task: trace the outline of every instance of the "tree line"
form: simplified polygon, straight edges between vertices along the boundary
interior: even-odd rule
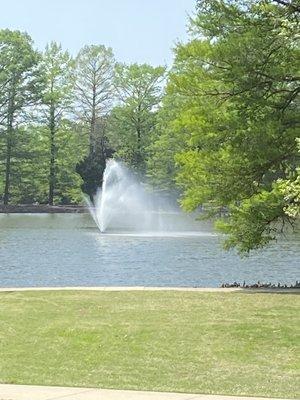
[[[136,64],[128,65],[116,63],[112,50],[102,45],[93,45],[82,48],[76,58],[71,57],[68,51],[63,50],[60,44],[53,42],[47,45],[44,52],[39,52],[33,48],[33,43],[28,34],[17,31],[1,30],[0,35],[0,161],[2,178],[0,187],[3,203],[44,203],[53,204],[76,203],[82,201],[82,191],[92,196],[100,185],[106,159],[113,155],[129,163],[141,172],[145,170],[146,151],[155,123],[155,110],[161,99],[165,68]]]
[[[288,226],[294,226],[300,215],[299,138],[299,5],[297,1],[261,0],[198,0],[196,4],[196,12],[190,23],[190,38],[187,43],[178,43],[174,51],[175,59],[170,69],[137,64],[127,65],[115,61],[112,50],[103,46],[85,46],[74,59],[56,43],[50,43],[42,54],[34,50],[32,41],[27,34],[5,30],[0,32],[0,163],[3,180],[0,187],[3,203],[14,202],[75,203],[80,201],[82,191],[92,196],[100,184],[106,157],[119,158],[148,179],[158,191],[176,191],[182,206],[187,211],[196,210],[201,206],[202,216],[215,219],[218,229],[227,234],[226,248],[235,247],[242,253],[266,245]]]

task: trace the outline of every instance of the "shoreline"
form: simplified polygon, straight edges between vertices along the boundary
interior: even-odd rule
[[[247,293],[295,293],[300,294],[300,288],[236,288],[238,287],[230,288],[196,287],[157,287],[135,286],[119,286],[121,287],[113,286],[92,287],[80,286],[75,287],[67,286],[65,287],[0,287],[0,292],[17,292],[40,291],[105,291],[109,292],[126,291],[170,291],[193,292],[209,292],[230,293],[234,292]]]
[[[4,214],[29,213],[48,213],[52,214],[57,213],[89,213],[86,207],[82,205],[52,205],[54,206],[46,205],[38,205],[30,204],[28,205],[0,205],[0,214]]]

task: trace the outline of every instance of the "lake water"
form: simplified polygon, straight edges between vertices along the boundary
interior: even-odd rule
[[[0,219],[0,287],[52,286],[175,286],[218,287],[222,282],[245,281],[251,283],[258,281],[277,283],[293,283],[300,278],[300,238],[298,234],[283,239],[264,250],[254,253],[249,257],[241,259],[233,252],[226,252],[221,248],[222,237],[214,234],[209,225],[202,223],[197,232],[167,233],[165,237],[145,233],[141,235],[114,232],[109,234],[100,234],[89,214],[17,214],[5,215],[1,214]]]

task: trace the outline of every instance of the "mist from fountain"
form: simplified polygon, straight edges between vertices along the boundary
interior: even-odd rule
[[[124,164],[113,159],[108,159],[104,173],[102,188],[99,189],[93,200],[93,205],[89,200],[88,204],[90,212],[101,233],[108,232],[157,232],[184,231],[195,230],[194,218],[189,217],[180,210],[175,201],[171,201],[165,196],[160,196],[144,184],[138,181],[134,175]]]

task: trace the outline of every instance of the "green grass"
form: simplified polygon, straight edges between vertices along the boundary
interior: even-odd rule
[[[0,383],[76,386],[220,394],[284,397],[295,398],[299,396],[300,381],[297,363],[297,330],[299,326],[300,297],[294,294],[169,292],[108,292],[51,291],[45,292],[20,292],[0,293]]]

